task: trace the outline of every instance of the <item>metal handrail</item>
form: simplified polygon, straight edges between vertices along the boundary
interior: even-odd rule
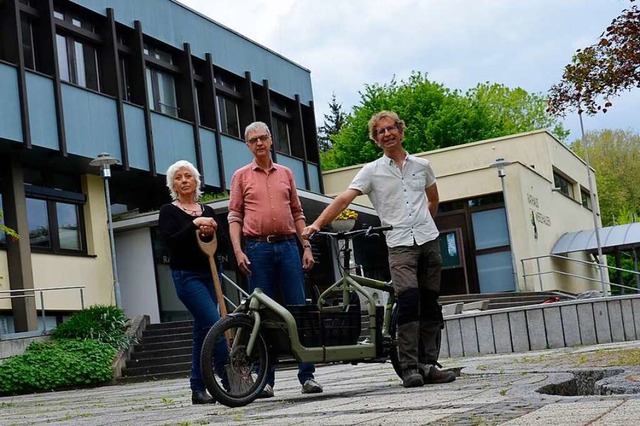
[[[81,309],[85,309],[84,298],[84,292],[85,286],[69,286],[65,287],[34,288],[22,289],[0,290],[0,299],[8,299],[32,297],[35,299],[37,293],[39,293],[41,308],[40,306],[42,320],[43,332],[47,332],[46,321],[46,313],[44,297],[44,293],[48,291],[55,291],[79,289],[81,305]],[[22,294],[14,295],[13,293],[24,293]],[[3,296],[3,294],[8,294],[8,296]],[[25,293],[31,293],[29,294],[23,294]]]
[[[232,280],[227,276],[223,273],[221,275],[223,279],[223,281],[228,283],[232,285],[238,292],[246,298],[249,297],[249,293],[245,291]],[[237,307],[237,305],[225,295],[224,297],[225,301],[227,301],[235,310]]]
[[[600,279],[595,279],[590,277],[552,269],[551,271],[541,272],[540,259],[559,259],[585,265],[594,267],[598,267],[598,263],[591,262],[560,255],[550,254],[548,255],[535,256],[521,259],[521,263],[523,271],[523,277],[526,288],[527,281],[527,277],[538,276],[540,285],[540,291],[544,291],[542,279],[542,275],[552,274],[556,274],[578,278],[590,281],[600,282]],[[530,261],[535,259],[538,272],[527,274],[525,268],[525,261]],[[640,277],[640,272],[603,264],[599,264],[611,270],[630,273]],[[628,289],[636,291],[640,291],[640,289],[634,287],[630,287],[625,285],[607,281],[609,285],[614,287]]]

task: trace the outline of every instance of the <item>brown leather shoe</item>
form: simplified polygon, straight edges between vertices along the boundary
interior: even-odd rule
[[[421,365],[419,370],[423,378],[425,384],[435,384],[448,383],[452,382],[456,380],[456,376],[454,372],[450,371],[439,370],[435,365],[427,364]]]

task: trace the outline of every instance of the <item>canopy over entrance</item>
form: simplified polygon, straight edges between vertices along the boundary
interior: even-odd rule
[[[618,251],[630,250],[640,247],[640,222],[635,223],[605,227],[599,230],[602,250],[603,254],[609,254]],[[595,234],[595,230],[582,230],[584,231],[566,233],[561,236],[555,244],[551,251],[551,254],[565,254],[573,252],[582,251],[593,253],[597,252],[597,243]]]

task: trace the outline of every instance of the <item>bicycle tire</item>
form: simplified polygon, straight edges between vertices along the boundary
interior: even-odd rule
[[[251,355],[246,353],[246,344],[254,327],[254,322],[248,314],[231,314],[216,323],[209,331],[204,340],[201,353],[201,369],[204,382],[209,393],[219,402],[229,407],[239,407],[247,405],[256,399],[266,384],[267,374],[270,368],[270,359],[267,346],[261,334],[257,335]],[[227,340],[227,332],[231,338]]]
[[[389,333],[392,340],[392,343],[389,355],[390,360],[395,371],[399,378],[402,379],[402,370],[400,364],[398,348],[397,335],[397,328],[398,306],[396,302],[392,309],[392,313]]]

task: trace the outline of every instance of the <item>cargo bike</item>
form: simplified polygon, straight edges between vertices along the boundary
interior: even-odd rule
[[[351,242],[354,238],[376,236],[392,227],[370,227],[346,232],[317,232],[312,238],[328,237],[344,244],[336,253],[343,255],[343,263],[338,262],[341,269],[341,278],[318,296],[316,304],[282,306],[257,288],[231,313],[225,316],[210,329],[203,343],[201,370],[207,389],[216,400],[229,407],[245,406],[256,399],[264,387],[272,365],[296,365],[301,362],[318,363],[335,363],[384,362],[390,359],[397,374],[401,376],[399,365],[396,338],[396,311],[394,291],[390,282],[381,281],[354,274],[350,271]],[[386,303],[381,305],[366,288],[373,289],[387,294]],[[360,299],[365,301],[366,310],[361,311]]]

